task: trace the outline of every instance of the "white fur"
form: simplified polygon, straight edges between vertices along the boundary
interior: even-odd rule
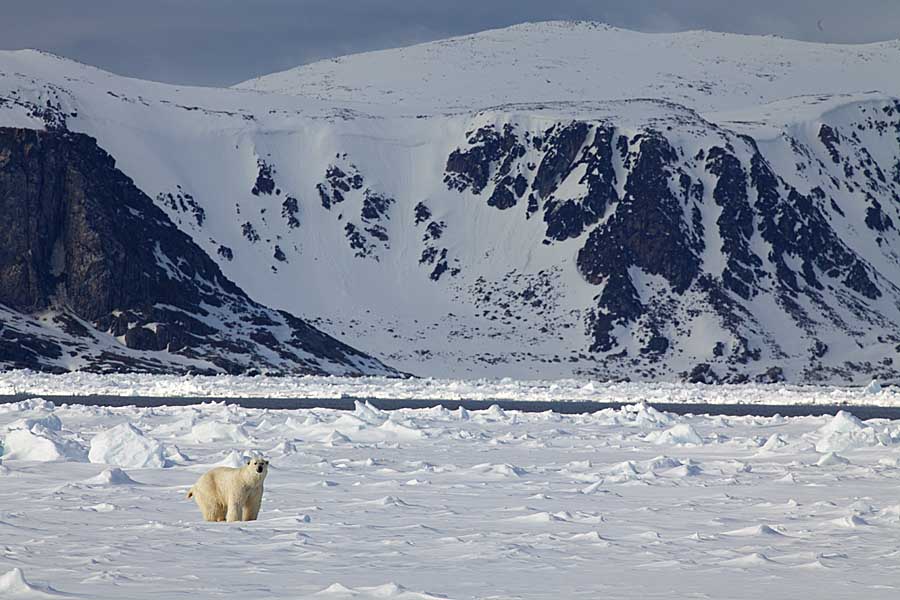
[[[230,522],[256,520],[260,510],[263,492],[263,483],[267,473],[268,461],[260,458],[253,458],[242,468],[219,467],[211,470],[201,476],[187,494],[187,498],[193,498],[199,507],[206,521],[226,521]]]

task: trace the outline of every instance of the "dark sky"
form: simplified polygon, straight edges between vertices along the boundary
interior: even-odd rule
[[[779,35],[797,39],[847,43],[900,39],[900,0],[0,0],[0,49],[40,48],[126,75],[176,83],[226,85],[320,59],[355,52],[400,46],[524,22],[557,19],[592,19],[627,28],[649,31],[696,29]]]

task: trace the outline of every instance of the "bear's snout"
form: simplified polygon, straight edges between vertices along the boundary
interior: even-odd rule
[[[260,473],[264,472],[263,471],[263,467],[262,466],[258,466],[257,468],[257,472]]]

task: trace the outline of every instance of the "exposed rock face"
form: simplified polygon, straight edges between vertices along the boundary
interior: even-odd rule
[[[510,177],[522,177],[529,199],[525,219],[540,211],[545,225],[545,246],[577,239],[577,270],[586,281],[597,286],[596,304],[585,319],[591,349],[614,373],[631,364],[652,377],[653,365],[679,358],[693,332],[689,324],[700,314],[714,315],[715,327],[727,334],[705,348],[689,347],[687,352],[704,357],[679,374],[684,380],[712,382],[756,380],[770,383],[786,379],[782,367],[759,361],[763,356],[788,358],[788,353],[767,333],[780,318],[809,341],[809,362],[802,379],[852,378],[856,371],[896,377],[891,356],[880,361],[823,365],[829,350],[828,338],[854,339],[860,349],[877,342],[890,355],[900,340],[900,325],[896,318],[900,289],[875,266],[891,269],[898,259],[885,241],[895,237],[894,218],[900,190],[883,165],[885,147],[895,148],[900,127],[896,102],[860,110],[861,119],[843,128],[822,124],[812,147],[784,136],[794,160],[771,165],[753,138],[711,125],[695,114],[673,109],[669,126],[618,127],[615,122],[574,121],[538,131],[510,123],[483,126],[468,137],[468,144],[448,155],[444,179],[446,188],[486,199],[487,205],[506,211],[520,195],[508,191]],[[867,228],[884,256],[861,251],[869,242],[858,235]],[[850,210],[865,218],[848,225]],[[498,191],[511,202],[496,203]],[[882,152],[880,165],[869,148]]]
[[[335,161],[342,165],[332,164],[327,168],[323,182],[318,183],[316,187],[323,208],[330,211],[334,208],[339,221],[344,218],[338,207],[351,197],[361,201],[360,219],[356,222],[349,220],[342,227],[348,243],[357,258],[370,258],[379,262],[379,251],[390,249],[390,239],[385,226],[389,218],[389,208],[396,201],[365,186],[365,182],[357,167],[347,159],[347,153],[336,157]]]
[[[38,369],[64,370],[72,366],[100,370],[117,370],[238,373],[252,371],[305,373],[390,374],[392,370],[288,314],[258,305],[223,275],[218,266],[115,166],[115,161],[90,137],[76,133],[0,128],[0,267],[0,313],[0,364]]]

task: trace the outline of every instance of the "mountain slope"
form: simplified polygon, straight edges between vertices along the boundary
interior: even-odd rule
[[[856,45],[818,44],[778,38],[696,31],[665,34],[629,31],[598,23],[561,21],[526,24],[402,48],[365,53],[325,60],[243,82],[237,88],[289,94],[355,106],[378,105],[428,114],[439,112],[469,112],[476,109],[513,104],[655,98],[682,104],[703,112],[754,106],[795,96],[877,90],[897,94],[900,84],[891,75],[900,65],[900,41]]]
[[[900,69],[899,45],[835,46],[710,33],[638,34],[591,24],[549,23],[517,27],[441,42],[317,63],[224,90],[168,86],[124,78],[34,51],[0,54],[0,124],[85,132],[93,136],[181,230],[219,264],[224,274],[265,304],[287,311],[401,369],[421,375],[723,380],[743,379],[850,382],[895,377],[900,330],[900,233],[900,82],[886,75]]]
[[[327,336],[287,313],[270,310],[250,300],[243,291],[223,276],[218,267],[116,168],[113,160],[84,134],[0,128],[0,210],[5,215],[0,230],[0,308],[4,317],[0,326],[0,361],[9,366],[58,371],[74,368],[160,372],[242,373],[249,370],[325,374],[391,373],[390,369]]]

